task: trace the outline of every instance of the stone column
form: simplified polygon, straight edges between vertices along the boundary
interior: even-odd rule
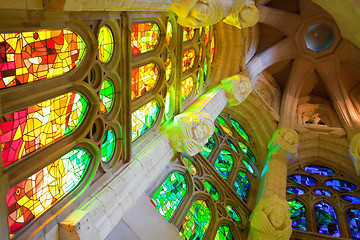
[[[261,175],[261,182],[258,197],[259,200],[256,207],[250,217],[250,230],[249,239],[253,240],[262,239],[289,239],[291,235],[292,230],[288,203],[285,198],[286,192],[287,170],[287,160],[293,161],[297,157],[298,139],[298,135],[293,129],[283,128],[276,131],[273,136],[268,147],[268,153],[265,166]]]
[[[351,140],[349,151],[350,155],[354,165],[355,170],[357,175],[360,176],[360,133],[359,133],[355,135]]]

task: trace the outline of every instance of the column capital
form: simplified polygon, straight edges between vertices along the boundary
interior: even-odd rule
[[[275,195],[270,197],[260,199],[260,200],[252,213],[249,219],[250,223],[250,229],[249,240],[256,240],[260,239],[273,240],[286,240],[290,238],[292,231],[290,215],[288,202],[286,200],[282,200]]]
[[[286,153],[288,154],[288,155],[287,159],[292,161],[296,159],[297,155],[297,150],[299,146],[298,135],[296,131],[292,129],[288,128],[281,128],[276,131],[273,135],[267,148],[271,151],[277,151],[280,149]]]
[[[252,91],[252,87],[250,78],[245,76],[241,75],[238,74],[224,79],[221,82],[221,84],[224,90],[225,90],[225,94],[228,99],[228,102],[230,106],[238,105],[246,99],[251,92]]]
[[[214,122],[211,120],[210,115],[199,111],[195,111],[191,112],[186,112],[175,116],[173,123],[165,130],[167,134],[169,139],[170,145],[175,151],[183,153],[187,153],[188,155],[193,156],[200,152],[208,141],[214,132]]]
[[[357,175],[360,176],[360,133],[357,133],[351,140],[350,146],[349,148],[349,152],[354,165],[355,169]]]
[[[244,29],[245,28],[254,26],[259,20],[259,10],[255,5],[254,1],[250,0],[242,0],[232,7],[230,13],[223,21],[224,22],[230,25],[232,25],[240,29]]]

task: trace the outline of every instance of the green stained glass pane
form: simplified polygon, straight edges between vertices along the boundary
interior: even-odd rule
[[[206,158],[208,158],[210,154],[214,148],[216,144],[213,136],[211,136],[208,141],[205,145],[202,151],[201,150],[202,155]]]
[[[99,32],[98,41],[99,58],[101,62],[106,63],[111,59],[113,53],[114,47],[114,40],[113,35],[109,27],[105,26],[102,26]]]
[[[107,162],[111,160],[114,154],[116,141],[115,140],[115,136],[114,129],[113,131],[110,127],[109,129],[105,131],[101,147],[101,158],[103,162]]]
[[[234,209],[231,205],[227,205],[226,208],[227,211],[229,215],[236,224],[239,225],[241,224],[241,219],[239,215]]]
[[[113,105],[115,94],[115,90],[114,86],[112,82],[108,80],[105,80],[102,85],[101,87],[100,94],[100,111],[104,114],[105,114],[109,113]]]
[[[215,127],[215,131],[214,129],[215,133],[216,133],[221,136],[222,135],[220,130],[218,126],[216,124],[214,125]]]
[[[194,85],[194,81],[192,77],[189,77],[182,81],[181,88],[181,101],[183,101],[187,99],[191,94],[193,90]]]
[[[205,57],[203,69],[203,78],[204,84],[206,82],[207,78],[208,71],[207,73],[208,70],[208,67],[207,62]]]
[[[216,119],[216,120],[220,125],[225,132],[231,136],[233,136],[233,134],[229,125],[224,118],[219,115]]]
[[[219,227],[216,233],[215,240],[233,240],[234,238],[231,228],[225,225],[223,225]]]
[[[131,26],[131,51],[132,55],[135,55],[148,52],[155,50],[158,45],[160,38],[160,32],[159,27],[156,23],[152,22],[147,22],[149,23],[145,23],[133,24]]]
[[[159,113],[159,107],[157,102],[153,100],[139,108],[139,109],[132,113],[132,141],[133,141],[143,134],[143,133],[153,125],[158,117]]]
[[[254,154],[252,152],[244,143],[240,142],[239,143],[240,147],[244,153],[251,161],[255,163],[256,161]]]
[[[197,175],[197,170],[194,164],[191,160],[192,159],[190,159],[186,157],[182,157],[182,160],[184,164],[189,170],[193,175]]]
[[[245,160],[243,160],[243,162],[246,168],[253,174],[255,173],[255,172],[252,166]]]
[[[206,181],[204,183],[206,189],[209,193],[215,200],[219,200],[219,194],[217,190],[210,182]]]
[[[172,68],[172,60],[169,56],[167,59],[166,66],[166,79],[168,82],[171,78]]]
[[[156,192],[152,197],[150,201],[167,221],[170,221],[182,200],[186,194],[187,190],[186,178],[183,174],[178,172],[173,172],[175,173],[170,174]]]
[[[172,43],[171,42],[173,35],[172,23],[169,21],[168,20],[166,35],[166,42],[168,46]]]
[[[233,157],[229,151],[227,150],[221,150],[221,151],[217,159],[214,164],[214,167],[224,179],[227,179],[232,167],[233,163]]]
[[[238,152],[238,150],[234,144],[233,142],[228,139],[229,140],[227,140],[232,149],[236,152]]]
[[[212,215],[207,203],[205,200],[197,199],[199,200],[194,201],[187,214],[180,229],[179,233],[182,238],[186,240],[202,240],[210,223]]]
[[[292,228],[295,229],[299,230],[306,231],[306,223],[305,208],[303,204],[298,201],[294,199],[288,201],[289,203],[290,216],[292,221]]]
[[[242,172],[239,172],[235,181],[233,188],[243,201],[246,202],[247,200],[248,193],[250,188],[250,182],[248,177],[246,173]]]
[[[188,27],[184,27],[183,36],[183,42],[185,42],[193,39],[194,38],[195,30],[194,28]]]
[[[246,132],[243,128],[236,120],[232,119],[231,118],[231,123],[232,123],[234,127],[237,131],[241,137],[242,137],[247,141],[249,141],[249,138]]]

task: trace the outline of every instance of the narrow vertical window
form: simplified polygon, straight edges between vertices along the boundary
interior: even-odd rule
[[[183,101],[187,99],[191,94],[193,90],[194,86],[194,82],[193,77],[189,77],[182,81],[181,86],[181,101]]]
[[[250,184],[249,178],[246,173],[242,172],[239,172],[235,181],[233,188],[243,201],[246,202],[249,191],[251,185]]]
[[[290,216],[292,221],[292,228],[295,229],[299,230],[306,231],[306,224],[305,209],[304,205],[300,202],[294,199],[288,201],[289,203]]]
[[[98,41],[99,58],[101,62],[105,63],[109,62],[113,54],[114,46],[114,40],[113,35],[109,27],[107,26],[102,26],[99,32]]]
[[[360,211],[357,209],[349,209],[346,214],[348,223],[349,225],[350,231],[353,239],[360,239],[360,221],[359,223],[360,217]]]
[[[158,117],[159,113],[159,107],[157,102],[155,101],[151,101],[141,107],[132,114],[132,141],[136,140],[139,137],[148,129],[153,125]]]
[[[224,179],[227,179],[232,167],[234,160],[233,162],[233,157],[229,151],[227,150],[221,150],[221,151],[217,159],[214,164],[214,167],[218,172]]]

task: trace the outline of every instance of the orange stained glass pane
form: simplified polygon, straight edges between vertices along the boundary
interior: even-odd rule
[[[188,27],[184,27],[183,36],[183,42],[185,42],[193,39],[194,38],[195,30],[194,28]]]
[[[168,57],[166,64],[166,80],[169,81],[171,77],[172,69],[172,61],[170,57]]]
[[[173,32],[172,25],[170,21],[168,21],[167,29],[166,38],[166,42],[168,46],[172,43],[171,42],[173,36]]]
[[[210,31],[210,27],[208,26],[206,26],[205,29],[205,46],[209,45],[208,44]]]
[[[132,55],[137,55],[137,54],[149,52],[155,50],[159,42],[160,36],[160,32],[159,27],[156,23],[152,22],[148,22],[150,23],[145,23],[133,24],[131,27],[131,51]]]
[[[86,45],[82,38],[77,34],[68,29],[60,30],[42,30],[26,32],[0,33],[0,89],[20,85],[51,78],[62,75],[72,70],[78,66],[83,58],[86,50]]]
[[[149,63],[138,68],[132,70],[131,74],[132,82],[131,86],[132,90],[131,96],[132,100],[133,100],[152,90],[155,86],[159,78],[159,69],[157,65],[153,63]]]
[[[183,101],[187,99],[191,94],[193,90],[194,85],[194,81],[192,77],[189,77],[182,81],[181,90],[182,93],[181,97],[181,101]]]
[[[210,63],[212,63],[214,59],[215,45],[215,39],[213,34],[211,41],[210,57]]]
[[[191,48],[192,49],[185,50],[183,53],[183,66],[182,71],[185,72],[185,71],[190,69],[194,66],[196,54],[195,53],[195,49]]]

